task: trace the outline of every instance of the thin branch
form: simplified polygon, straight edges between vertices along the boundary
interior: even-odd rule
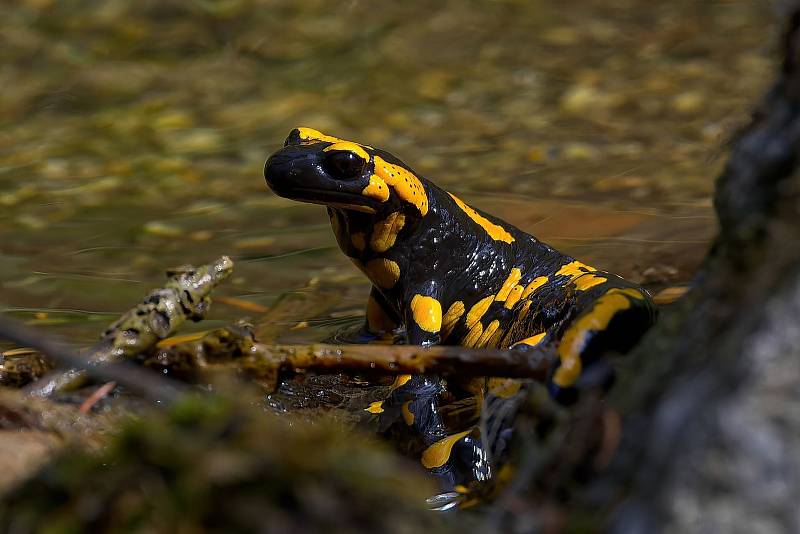
[[[373,345],[268,345],[254,344],[258,352],[279,363],[282,370],[313,370],[318,372],[375,371],[392,374],[427,374],[471,376],[489,376],[515,378],[528,378],[544,382],[557,357],[553,350],[532,348],[528,350],[474,349],[456,346],[439,346],[425,347],[409,345],[379,346]]]
[[[0,315],[0,337],[21,346],[30,347],[46,355],[65,367],[83,370],[94,379],[104,382],[116,382],[152,400],[167,402],[172,402],[187,390],[185,386],[129,363],[98,365],[77,354],[56,338],[33,329],[16,320]]]

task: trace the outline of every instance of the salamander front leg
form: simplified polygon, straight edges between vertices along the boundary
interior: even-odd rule
[[[373,286],[367,301],[365,326],[364,328],[366,332],[376,337],[380,337],[385,334],[393,332],[400,327],[401,319],[391,308],[383,295],[378,289]]]

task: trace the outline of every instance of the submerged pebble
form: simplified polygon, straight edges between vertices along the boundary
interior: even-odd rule
[[[171,224],[160,221],[152,221],[145,224],[142,229],[147,234],[161,237],[172,238],[181,236],[183,234],[183,230],[179,227]]]

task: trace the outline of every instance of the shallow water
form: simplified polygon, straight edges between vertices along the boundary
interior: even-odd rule
[[[295,342],[319,339],[333,328],[359,319],[367,282],[336,249],[323,208],[281,200],[265,189],[261,165],[293,126],[304,125],[389,149],[423,175],[577,257],[647,284],[652,289],[687,283],[715,230],[711,201],[714,178],[724,161],[724,146],[769,78],[772,23],[767,6],[757,2],[533,1],[305,2],[228,0],[221,2],[60,2],[29,0],[0,8],[0,308],[66,335],[77,344],[90,343],[105,324],[162,281],[164,267],[230,254],[237,262],[235,277],[216,293],[270,308],[282,294],[284,304],[268,317],[230,301],[217,303],[205,328],[244,316],[252,317],[264,330]]]

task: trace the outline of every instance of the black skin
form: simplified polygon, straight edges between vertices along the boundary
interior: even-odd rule
[[[480,320],[484,327],[496,319],[505,333],[495,344],[502,348],[543,331],[547,335],[539,346],[550,346],[555,350],[564,332],[581,317],[591,312],[598,299],[613,289],[636,290],[642,298],[628,298],[630,306],[614,315],[606,327],[598,331],[588,330],[580,357],[584,373],[606,351],[626,352],[655,321],[655,310],[647,292],[618,276],[604,271],[592,271],[606,281],[583,291],[576,288],[576,278],[555,273],[574,260],[506,222],[476,209],[478,214],[506,231],[515,239],[510,243],[494,239],[461,208],[448,193],[417,174],[389,152],[361,145],[361,155],[350,150],[325,150],[337,140],[322,136],[316,137],[295,129],[289,134],[284,147],[270,157],[265,166],[265,179],[275,193],[286,198],[327,205],[338,244],[344,253],[361,266],[376,258],[386,258],[399,265],[400,277],[391,288],[380,288],[373,278],[372,296],[387,323],[404,327],[408,344],[461,344],[469,331],[465,324],[466,313],[480,300],[499,291],[513,268],[521,269],[520,285],[524,286],[536,277],[547,276],[549,281],[531,295],[531,309],[523,321],[518,319],[524,300],[507,309],[502,301],[493,301]],[[385,403],[388,412],[407,401],[430,407],[418,414],[413,429],[422,436],[425,447],[451,433],[436,414],[437,398],[443,390],[437,377],[414,377]],[[362,194],[375,170],[375,157],[409,170],[421,183],[428,201],[427,214],[403,198],[390,186],[390,197],[383,202]],[[414,321],[410,303],[416,294],[437,298],[444,313],[455,301],[463,301],[466,311],[443,340],[440,332],[427,332]],[[384,252],[372,251],[368,243],[362,251],[353,246],[352,235],[364,232],[367,242],[374,226],[396,212],[405,215],[405,222],[393,246]],[[438,469],[449,486],[466,482],[456,466],[459,456],[476,457],[484,454],[479,437],[470,435],[462,441],[472,444],[466,454],[455,447],[447,466]],[[577,388],[558,386],[550,381],[549,388],[555,400],[568,403],[575,400]]]

